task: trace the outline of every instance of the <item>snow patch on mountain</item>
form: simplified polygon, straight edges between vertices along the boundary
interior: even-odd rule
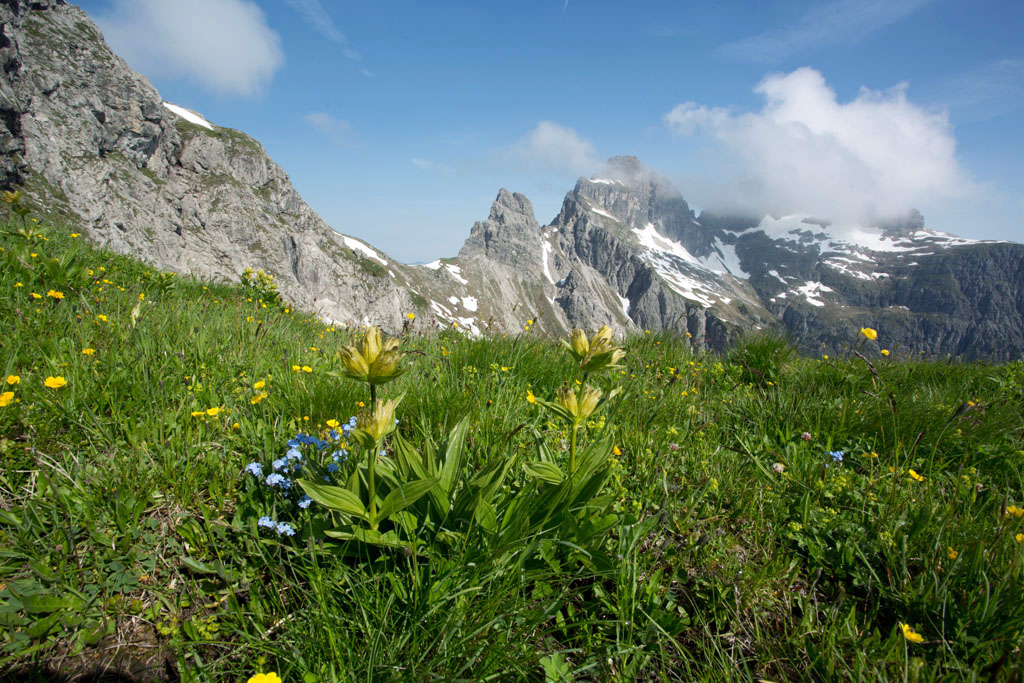
[[[695,265],[704,265],[681,244],[664,236],[658,232],[653,223],[649,223],[642,229],[634,227],[632,231],[641,245],[651,250],[671,254]]]
[[[542,260],[543,272],[548,281],[552,284],[557,284],[549,268],[549,262],[552,252],[552,246],[545,238],[542,242]]]
[[[163,106],[170,111],[189,122],[200,126],[210,130],[214,130],[214,126],[201,115],[193,111],[168,102],[163,102]]]
[[[467,280],[461,276],[461,270],[459,266],[452,264],[446,264],[445,268],[453,278],[459,282],[464,285],[469,285],[468,280]]]
[[[359,252],[371,259],[376,261],[385,266],[387,266],[388,262],[377,254],[377,252],[367,245],[355,239],[348,236],[342,235],[342,238],[345,244],[351,249]]]

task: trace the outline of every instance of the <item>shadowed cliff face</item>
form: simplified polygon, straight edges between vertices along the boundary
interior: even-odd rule
[[[303,200],[257,141],[232,128],[200,126],[169,110],[154,87],[109,50],[96,26],[78,9],[59,0],[0,0],[0,186],[24,188],[35,208],[76,225],[94,241],[167,270],[233,282],[248,265],[272,273],[286,299],[333,322],[354,325],[374,323],[390,329],[457,326],[472,333],[518,333],[529,320],[532,330],[556,334],[608,324],[619,331],[670,330],[688,334],[696,348],[723,348],[745,330],[781,327],[806,351],[836,350],[858,343],[860,327],[875,327],[888,348],[979,358],[1014,359],[1024,353],[1024,245],[972,242],[928,230],[920,213],[898,223],[875,227],[841,226],[810,216],[752,218],[695,214],[673,184],[632,157],[615,157],[595,178],[578,180],[551,226],[539,226],[527,197],[501,189],[486,220],[475,224],[457,257],[419,266],[401,265],[370,245],[332,230]]]

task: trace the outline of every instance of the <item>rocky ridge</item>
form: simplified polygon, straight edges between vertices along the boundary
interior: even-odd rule
[[[163,101],[152,85],[112,53],[86,14],[60,0],[0,0],[0,185],[23,188],[37,205],[80,227],[94,241],[167,270],[234,282],[247,265],[273,273],[286,299],[333,322],[352,326],[373,322],[396,331],[416,312],[415,327],[456,326],[470,333],[516,333],[525,327],[550,333],[609,324],[621,332],[665,329],[687,334],[698,348],[724,348],[747,329],[784,328],[805,351],[830,350],[857,343],[860,326],[878,327],[890,348],[996,359],[1020,358],[1024,350],[1024,245],[964,240],[928,229],[918,213],[900,223],[872,227],[835,225],[811,215],[755,218],[696,214],[672,184],[631,157],[614,157],[600,174],[579,180],[550,224],[541,226],[527,197],[501,189],[486,220],[475,223],[458,256],[419,266],[402,265],[366,243],[332,230],[299,196],[284,173],[256,141],[241,132],[211,124],[197,114]]]

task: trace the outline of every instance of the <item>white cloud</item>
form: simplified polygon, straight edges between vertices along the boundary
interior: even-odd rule
[[[730,57],[758,62],[774,62],[796,53],[841,44],[856,44],[875,31],[897,22],[933,0],[834,0],[826,4],[817,5],[808,11],[792,25],[769,31],[724,45],[719,49],[720,53]]]
[[[252,0],[178,0],[172,3],[161,0],[111,0],[110,8],[94,17],[112,48],[133,67],[152,77],[187,78],[214,92],[233,95],[254,96],[261,93],[284,61],[280,38],[267,24],[262,10]]]
[[[602,166],[602,161],[598,158],[593,143],[580,137],[576,131],[549,121],[541,121],[537,126],[504,151],[503,156],[530,169],[557,171],[584,174],[592,172]]]
[[[681,135],[699,135],[726,153],[715,171],[728,174],[738,169],[738,177],[723,177],[717,186],[705,186],[694,199],[702,207],[725,210],[767,211],[777,215],[795,212],[810,212],[837,220],[859,220],[898,216],[913,208],[972,193],[974,187],[961,171],[955,155],[956,143],[947,114],[928,112],[907,100],[905,83],[880,93],[863,88],[855,100],[841,104],[819,71],[805,67],[788,74],[768,75],[754,90],[766,99],[763,108],[757,113],[743,113],[717,108],[708,108],[689,102],[679,105],[663,118],[668,127]]]
[[[331,141],[336,144],[344,146],[352,146],[356,144],[352,127],[349,123],[323,112],[313,112],[303,116],[307,122]]]

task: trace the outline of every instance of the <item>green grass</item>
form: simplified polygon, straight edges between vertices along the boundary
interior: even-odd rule
[[[619,453],[610,463],[600,512],[614,514],[612,527],[590,545],[576,543],[584,527],[556,526],[531,535],[517,548],[489,554],[486,534],[470,529],[453,540],[424,525],[405,529],[424,544],[416,553],[325,540],[322,525],[333,517],[314,504],[304,512],[245,472],[246,464],[280,458],[298,431],[325,436],[328,420],[347,421],[368,399],[364,386],[329,374],[343,369],[336,352],[359,332],[333,328],[242,288],[165,275],[52,228],[18,236],[20,221],[3,229],[0,280],[3,376],[20,376],[0,414],[0,670],[12,680],[95,673],[109,666],[145,681],[174,671],[184,680],[245,680],[256,671],[277,671],[286,681],[547,679],[577,680],[1009,680],[1020,676],[1024,627],[1021,575],[1024,523],[1011,510],[1024,506],[1024,364],[965,364],[880,356],[884,336],[844,358],[801,359],[776,338],[752,339],[725,357],[695,355],[684,338],[650,333],[626,340],[624,368],[589,381],[623,391],[582,429],[585,445],[611,435]],[[463,483],[493,463],[516,459],[501,494],[512,496],[532,485],[522,466],[546,451],[562,464],[570,433],[525,396],[552,399],[558,387],[578,374],[562,346],[531,335],[473,340],[453,332],[403,337],[407,373],[380,393],[403,398],[398,432],[417,447],[440,443],[468,415]],[[289,520],[299,531],[293,538],[260,531],[255,520],[263,514]],[[905,640],[899,625],[907,622],[923,636],[922,644]],[[51,390],[43,381],[59,375],[67,385]]]

